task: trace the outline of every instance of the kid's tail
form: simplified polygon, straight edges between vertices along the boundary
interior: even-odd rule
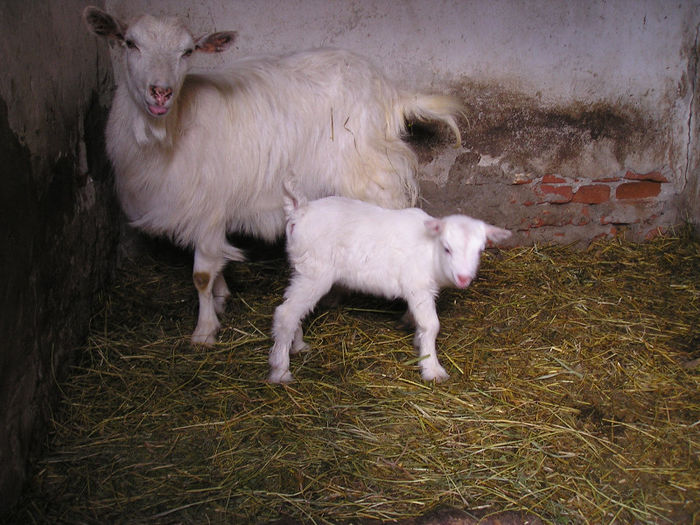
[[[305,206],[307,202],[306,198],[302,195],[297,193],[291,178],[287,178],[283,183],[284,193],[283,200],[284,198],[284,210],[287,221],[291,220],[297,210],[301,207]]]

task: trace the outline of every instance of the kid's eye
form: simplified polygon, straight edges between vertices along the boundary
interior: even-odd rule
[[[443,245],[444,252],[449,255],[451,254],[451,250],[449,246],[445,245]]]
[[[135,43],[131,40],[126,40],[125,43],[127,47],[127,48],[132,49],[138,49],[138,48]]]
[[[186,58],[192,55],[193,51],[193,49],[187,49],[182,55],[183,58]]]

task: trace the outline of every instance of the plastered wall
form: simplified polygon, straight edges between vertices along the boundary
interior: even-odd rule
[[[24,2],[11,0],[0,4],[0,179],[0,405],[0,517],[19,496],[33,456],[45,443],[46,423],[58,406],[58,382],[64,379],[84,338],[101,289],[110,276],[116,257],[118,210],[113,194],[110,170],[103,156],[103,130],[112,82],[108,53],[97,49],[79,19],[84,3],[77,0]]]
[[[204,69],[223,67],[241,56],[262,53],[280,53],[325,45],[350,48],[369,57],[406,88],[456,93],[465,100],[464,143],[460,149],[450,148],[440,130],[421,130],[413,139],[421,155],[422,206],[432,213],[467,212],[515,230],[514,243],[577,242],[584,244],[597,237],[624,233],[631,238],[640,240],[688,220],[698,223],[697,182],[693,127],[698,25],[700,21],[699,2],[618,1],[562,2],[543,0],[524,2],[505,0],[468,2],[453,0],[387,2],[382,0],[188,1],[107,0],[106,7],[125,18],[140,12],[183,15],[197,35],[211,30],[236,29],[240,35],[234,51],[198,65]]]

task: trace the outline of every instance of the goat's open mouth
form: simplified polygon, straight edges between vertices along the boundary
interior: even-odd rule
[[[169,110],[169,108],[167,107],[162,106],[153,104],[148,104],[148,110],[152,115],[157,116],[162,116],[166,114]]]

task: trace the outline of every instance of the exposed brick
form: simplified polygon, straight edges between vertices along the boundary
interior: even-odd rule
[[[573,191],[571,187],[567,185],[557,186],[546,184],[541,184],[538,188],[538,193],[542,198],[542,202],[556,203],[560,204],[570,202],[573,197]]]
[[[564,183],[567,181],[566,180],[558,176],[550,174],[549,174],[542,176],[542,183],[547,184],[551,184]]]
[[[573,196],[572,201],[575,202],[590,204],[599,204],[608,201],[610,198],[610,187],[602,184],[597,184],[595,185],[590,185],[582,186],[577,190]]]
[[[657,196],[661,190],[661,183],[650,181],[642,181],[636,182],[624,183],[617,187],[616,192],[616,198],[621,199],[643,199]]]
[[[599,183],[610,183],[619,182],[621,178],[617,177],[600,177],[602,178],[597,178],[592,180],[592,182]]]
[[[528,225],[529,228],[539,228],[547,226],[561,226],[562,220],[558,213],[553,213],[548,210],[542,210],[539,215],[531,218]]]
[[[591,219],[590,208],[586,206],[580,208],[580,214],[575,221],[577,226],[583,226],[591,223]]]
[[[654,228],[646,233],[645,238],[647,240],[651,240],[664,234],[665,233],[664,228],[663,228],[659,226]]]
[[[660,172],[656,171],[651,172],[644,174],[638,174],[632,171],[628,171],[625,175],[625,179],[632,180],[645,181],[649,181],[663,183],[667,183],[668,181]]]

